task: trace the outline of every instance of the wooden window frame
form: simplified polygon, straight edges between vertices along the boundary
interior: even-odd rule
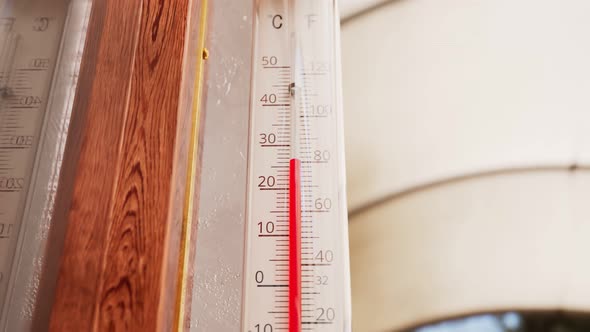
[[[145,0],[94,0],[91,15],[57,197],[54,218],[65,230],[60,242],[58,234],[53,234],[53,243],[63,244],[49,327],[50,331],[162,331],[183,330],[189,326],[185,312],[190,312],[190,276],[186,272],[195,247],[189,245],[195,225],[191,222],[197,199],[193,196],[198,183],[200,83],[203,74],[202,60],[206,52],[203,46],[207,0],[183,0],[167,1]]]

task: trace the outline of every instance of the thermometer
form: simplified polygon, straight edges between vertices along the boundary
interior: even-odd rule
[[[43,246],[50,223],[52,207],[69,120],[84,40],[84,25],[87,20],[90,6],[88,0],[9,0],[0,2],[0,314],[0,330],[10,330],[6,325],[16,317],[8,312],[21,310],[12,307],[11,298],[22,303],[23,294],[13,294],[15,285],[21,283],[20,279],[38,280],[43,258]],[[17,272],[21,265],[23,271]]]
[[[350,298],[346,201],[339,57],[339,24],[335,0],[257,0],[255,7],[253,66],[251,100],[247,220],[242,331],[249,332],[350,331]]]

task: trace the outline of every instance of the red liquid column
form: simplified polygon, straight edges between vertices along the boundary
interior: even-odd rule
[[[289,328],[288,332],[301,332],[301,295],[301,224],[301,190],[300,171],[301,163],[299,159],[290,159],[290,166],[289,189]]]

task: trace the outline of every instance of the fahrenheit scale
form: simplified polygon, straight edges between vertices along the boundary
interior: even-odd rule
[[[243,332],[306,331],[350,331],[350,293],[348,255],[347,211],[346,207],[339,50],[339,24],[335,0],[257,0],[255,7],[254,41],[249,154],[249,176],[245,275],[242,328]]]

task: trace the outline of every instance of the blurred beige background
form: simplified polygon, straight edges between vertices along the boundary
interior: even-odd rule
[[[341,1],[344,18],[342,28],[344,95],[351,241],[354,331],[390,331],[429,321],[477,312],[522,309],[551,309],[590,311],[590,270],[584,262],[589,259],[590,207],[585,201],[590,193],[590,89],[589,2],[581,0],[445,0],[401,0],[384,2]]]

